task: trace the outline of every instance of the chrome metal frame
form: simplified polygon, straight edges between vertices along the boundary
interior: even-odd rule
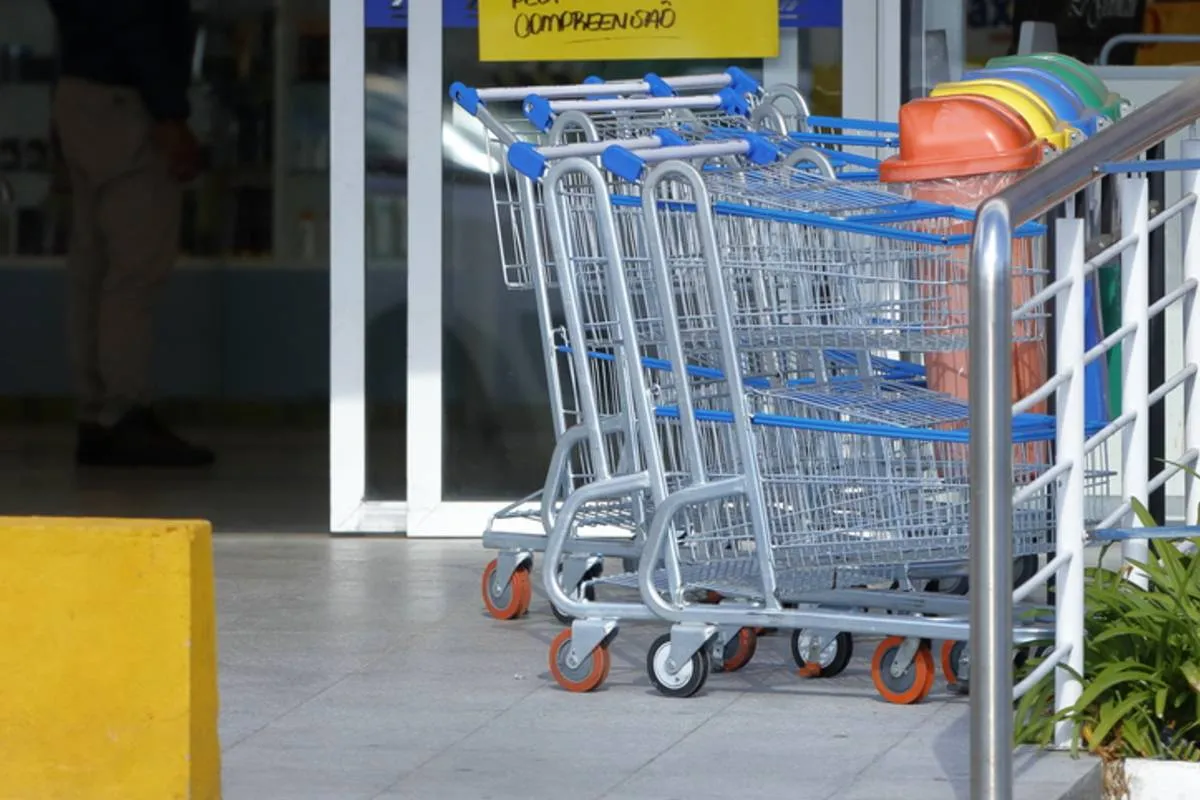
[[[1012,321],[1006,310],[1012,277],[1011,244],[1013,228],[1059,206],[1102,176],[1102,165],[1130,160],[1200,119],[1200,79],[1190,79],[1089,140],[1065,152],[987,201],[978,212],[970,270],[971,406],[972,531],[971,610],[971,798],[986,800],[1012,797],[1012,749],[1011,614],[1011,452],[1012,409],[1008,407]],[[1083,418],[1061,417],[1057,459],[1066,477],[1059,503],[1071,505],[1078,501],[1075,477],[1089,448],[1134,425],[1126,437],[1136,451],[1140,417],[1174,388],[1185,387],[1187,412],[1198,411],[1195,382],[1200,355],[1200,325],[1194,324],[1195,295],[1200,282],[1200,248],[1196,247],[1197,172],[1190,168],[1185,175],[1185,199],[1151,219],[1145,201],[1144,177],[1127,177],[1122,183],[1123,226],[1120,240],[1084,264],[1078,222],[1060,224],[1059,257],[1070,261],[1060,265],[1054,293],[1068,297],[1063,315],[1077,317],[1081,275],[1121,253],[1126,287],[1145,283],[1144,238],[1171,216],[1181,215],[1185,225],[1184,285],[1148,309],[1142,291],[1125,308],[1137,315],[1098,348],[1102,354],[1114,342],[1133,337],[1125,349],[1125,412],[1103,431],[1087,439],[1064,426],[1082,427]],[[1082,667],[1084,531],[1080,521],[1059,527],[1059,555],[1037,576],[1043,581],[1057,573],[1059,642],[1047,661]],[[1185,368],[1161,387],[1146,387],[1144,343],[1148,318],[1179,299],[1185,301]],[[1088,357],[1074,335],[1059,339],[1056,383],[1061,408],[1079,410],[1078,387]],[[1142,500],[1178,470],[1166,469],[1151,481],[1144,472],[1124,475],[1124,497]],[[1194,464],[1200,443],[1200,423],[1189,413],[1183,459]],[[1057,680],[1056,708],[1067,708],[1078,696],[1076,682],[1064,673]],[[1131,515],[1128,500],[1100,528]],[[1056,744],[1067,745],[1070,731],[1066,723],[1057,726]],[[1131,542],[1125,555],[1144,555],[1143,543]],[[1187,153],[1200,156],[1200,141],[1185,142]],[[1143,171],[1132,163],[1121,168],[1131,175]]]

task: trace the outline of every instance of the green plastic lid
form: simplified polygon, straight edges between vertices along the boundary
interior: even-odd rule
[[[1088,107],[1114,120],[1121,118],[1126,105],[1124,99],[1109,90],[1105,83],[1089,68],[1077,59],[1058,53],[1036,53],[1027,55],[996,57],[987,62],[987,67],[1022,66],[1037,69],[1057,77],[1069,85],[1080,97]]]

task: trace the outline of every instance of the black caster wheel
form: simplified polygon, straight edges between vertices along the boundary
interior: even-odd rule
[[[1040,562],[1038,556],[1034,555],[1027,555],[1015,559],[1013,565],[1013,580],[1014,588],[1018,587],[1034,576],[1040,568]]]
[[[814,633],[807,629],[797,629],[792,632],[791,641],[791,654],[802,675],[809,677],[831,678],[837,676],[846,669],[853,655],[853,637],[848,632],[840,632],[825,642],[816,661],[810,662],[806,660],[809,640]]]
[[[693,696],[703,688],[708,678],[710,670],[709,646],[699,648],[677,672],[671,673],[667,667],[671,638],[669,632],[657,638],[648,651],[647,660],[647,671],[651,682],[658,691],[665,696],[685,698]]]

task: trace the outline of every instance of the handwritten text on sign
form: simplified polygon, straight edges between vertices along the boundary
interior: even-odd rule
[[[735,5],[726,0],[479,0],[479,31],[481,61],[557,61],[768,58],[778,56],[779,28],[779,0],[739,0]]]

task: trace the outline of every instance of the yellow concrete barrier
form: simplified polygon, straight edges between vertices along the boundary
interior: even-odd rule
[[[211,525],[196,521],[0,518],[0,800],[213,800],[220,799],[215,615]]]

